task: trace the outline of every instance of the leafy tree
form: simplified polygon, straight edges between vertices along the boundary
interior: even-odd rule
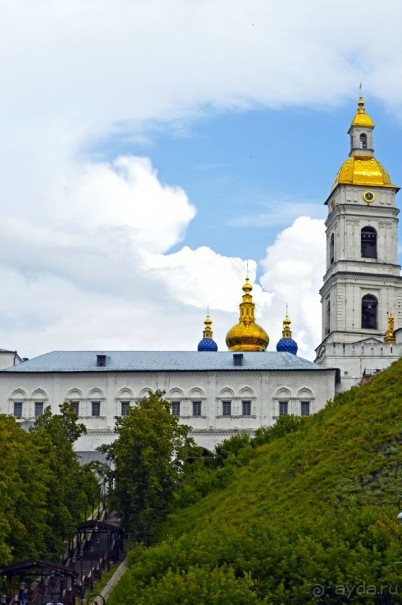
[[[42,416],[37,419],[31,430],[31,438],[39,451],[46,466],[44,477],[46,485],[46,515],[48,525],[46,535],[46,545],[48,550],[58,552],[64,547],[64,538],[73,531],[81,510],[89,499],[97,494],[98,488],[96,476],[80,465],[74,450],[74,442],[87,431],[83,424],[78,423],[78,419],[70,404],[65,403],[60,406],[60,414],[52,414],[50,407],[46,408]]]
[[[101,448],[115,464],[112,504],[121,516],[123,525],[132,540],[138,542],[151,543],[157,536],[160,526],[166,515],[173,490],[178,484],[182,475],[183,464],[192,441],[189,437],[190,427],[179,424],[178,419],[171,414],[171,404],[163,399],[163,393],[158,391],[139,400],[137,406],[130,408],[128,415],[116,420],[117,439],[110,445]]]
[[[0,488],[2,512],[0,516],[0,561],[4,564],[10,563],[13,559],[27,556],[32,548],[38,550],[43,548],[46,529],[47,466],[39,451],[28,434],[21,428],[12,416],[0,415],[0,442],[2,446],[2,454],[0,458]]]

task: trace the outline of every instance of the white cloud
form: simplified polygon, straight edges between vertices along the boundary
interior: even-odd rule
[[[187,247],[168,255],[173,245],[178,245],[196,210],[181,187],[163,184],[148,160],[128,157],[101,164],[88,155],[92,145],[114,133],[147,136],[147,126],[156,122],[180,123],[182,119],[212,112],[253,107],[330,106],[356,93],[356,84],[363,79],[366,91],[377,96],[400,116],[402,100],[401,51],[399,40],[402,4],[397,0],[381,3],[341,0],[324,3],[315,0],[276,2],[257,0],[200,0],[185,3],[180,0],[57,0],[32,0],[28,3],[2,2],[0,29],[0,74],[2,105],[0,116],[2,176],[0,180],[0,274],[4,285],[0,316],[4,345],[30,355],[55,347],[100,347],[191,348],[201,334],[200,312],[210,302],[222,344],[225,332],[236,319],[245,262],[238,258],[226,258],[205,247],[193,250]],[[323,275],[322,222],[299,218],[267,251],[261,287],[253,289],[261,322],[271,335],[271,350],[276,342],[286,301],[304,352],[320,342],[318,289]],[[294,209],[290,207],[288,220],[294,220]],[[257,218],[269,222],[273,216]]]
[[[299,217],[292,225],[281,232],[272,246],[268,247],[266,257],[261,263],[265,271],[261,279],[261,283],[265,290],[272,292],[272,307],[269,313],[269,321],[273,338],[272,343],[273,347],[279,338],[282,322],[287,304],[292,322],[293,336],[299,345],[299,355],[309,358],[315,357],[313,352],[321,340],[321,307],[318,292],[323,282],[323,277],[325,270],[325,229],[323,221],[306,217]]]
[[[66,194],[54,208],[59,218],[67,217],[70,222],[84,224],[89,233],[100,226],[127,228],[136,247],[154,252],[165,252],[181,240],[186,226],[195,215],[195,208],[189,202],[186,194],[183,189],[162,184],[159,179],[148,158],[118,157],[112,165],[105,163],[97,164],[87,163],[73,181]]]

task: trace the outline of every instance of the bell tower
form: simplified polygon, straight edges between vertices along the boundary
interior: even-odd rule
[[[392,183],[388,173],[374,156],[373,141],[374,123],[365,110],[364,101],[360,94],[356,114],[348,131],[350,138],[350,154],[338,172],[334,181],[331,192],[325,203],[329,209],[326,224],[326,269],[323,286],[320,291],[322,307],[322,341],[317,350],[316,364],[340,368],[341,382],[340,390],[344,390],[361,381],[364,376],[385,368],[402,354],[402,345],[384,340],[389,324],[389,315],[395,317],[396,328],[402,328],[402,280],[397,259],[397,240],[398,212],[395,196],[399,188]]]

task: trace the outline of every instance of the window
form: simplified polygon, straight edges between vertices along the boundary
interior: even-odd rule
[[[288,401],[283,401],[279,402],[279,415],[287,415],[288,413]]]
[[[360,136],[360,149],[367,149],[367,135],[363,133]]]
[[[129,411],[130,403],[130,401],[121,401],[121,416],[127,416]]]
[[[301,416],[306,416],[310,415],[310,402],[308,401],[301,401]]]
[[[334,237],[334,233],[332,233],[330,240],[330,264],[333,264],[334,262],[335,250]]]
[[[378,302],[376,298],[372,295],[365,295],[362,299],[362,329],[377,329],[377,318]]]
[[[23,407],[23,403],[21,402],[14,402],[14,407],[13,414],[15,418],[21,418],[22,416]]]
[[[201,401],[194,401],[192,402],[193,412],[193,416],[201,416]]]
[[[79,416],[79,401],[70,401],[70,406],[71,404],[72,408],[73,411],[76,416]]]
[[[326,333],[329,334],[331,329],[331,305],[330,301],[328,301],[327,306],[327,324]]]
[[[180,416],[180,401],[172,401],[172,415],[175,416]]]
[[[232,402],[228,400],[224,400],[226,401],[222,401],[222,412],[223,416],[230,416],[231,414],[231,406]]]
[[[245,416],[250,416],[251,414],[251,401],[242,401],[242,415]]]
[[[91,404],[92,412],[92,416],[100,416],[100,401],[92,401]]]
[[[372,227],[364,227],[361,231],[361,256],[364,258],[370,258],[377,259],[377,234],[376,230]]]
[[[35,402],[35,418],[41,417],[43,414],[43,409],[44,405],[43,402]]]

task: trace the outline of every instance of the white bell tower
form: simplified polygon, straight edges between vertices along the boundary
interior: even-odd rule
[[[363,99],[360,95],[357,112],[348,131],[350,138],[350,155],[338,172],[327,200],[328,214],[326,229],[327,260],[323,286],[320,291],[322,306],[322,342],[316,350],[316,363],[326,367],[339,367],[341,380],[338,390],[345,390],[377,371],[385,368],[402,355],[402,319],[402,280],[397,259],[397,238],[398,212],[395,196],[399,188],[392,184],[387,172],[374,156],[373,143],[374,123],[365,111]],[[394,320],[397,329],[394,333]],[[390,337],[390,324],[393,332]]]

